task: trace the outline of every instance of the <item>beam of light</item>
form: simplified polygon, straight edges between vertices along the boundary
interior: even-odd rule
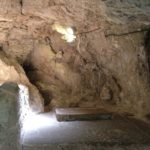
[[[74,34],[74,30],[70,27],[68,27],[62,26],[58,24],[54,24],[52,27],[52,29],[56,31],[61,34],[62,34],[62,37],[60,37],[69,43],[73,42],[74,40],[75,42],[76,36]]]
[[[57,123],[56,119],[54,117],[50,116],[48,116],[40,114],[29,114],[31,115],[27,117],[24,122],[23,129],[24,127],[24,132],[28,133],[34,131],[38,131],[40,129],[44,129],[48,127],[52,127],[56,125]]]
[[[33,113],[30,108],[29,103],[29,94],[28,87],[27,87],[23,85],[20,84],[18,85],[20,90],[19,91],[19,105],[20,109],[19,107],[20,115],[20,119],[21,131],[21,135],[24,131],[24,124],[27,118],[32,114],[33,114]]]
[[[29,105],[29,92],[27,87],[23,85],[19,85],[20,90],[19,91],[19,96],[20,112],[20,116],[21,132],[21,138],[22,138],[25,132],[29,132],[32,131],[37,130],[37,131],[42,128],[46,128],[48,126],[54,126],[56,123],[57,122],[54,116],[50,115],[47,116],[46,114],[42,115],[43,114],[37,114],[32,111]]]

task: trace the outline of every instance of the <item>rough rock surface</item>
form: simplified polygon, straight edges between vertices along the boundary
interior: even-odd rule
[[[18,100],[19,88],[17,85],[18,84],[10,83],[6,83],[1,86],[0,87],[0,150],[11,150],[9,149],[15,150],[19,148],[19,115],[18,110],[19,110],[18,106],[19,106]]]
[[[38,112],[44,111],[43,110],[43,100],[36,87],[30,83],[28,79],[25,74],[24,70],[22,68],[16,61],[6,57],[4,53],[2,52],[0,52],[0,82],[1,84],[7,82],[14,82],[20,84],[21,84],[28,87],[29,89],[30,105],[33,111]]]
[[[0,0],[0,50],[5,52],[6,55],[12,59],[17,60],[24,68],[30,80],[40,91],[45,101],[45,106],[52,107],[56,107],[61,106],[66,107],[98,107],[105,106],[111,109],[116,109],[122,111],[128,111],[140,116],[144,116],[150,114],[150,81],[148,61],[150,53],[149,45],[150,41],[148,30],[150,27],[150,0],[62,0],[4,0]],[[70,26],[76,29],[77,40],[70,44],[61,39],[61,35],[50,28],[55,22],[65,26]]]

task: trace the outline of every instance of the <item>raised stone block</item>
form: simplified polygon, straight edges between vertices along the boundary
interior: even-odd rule
[[[104,109],[105,108],[96,108],[98,109],[94,108],[57,108],[55,109],[56,115],[56,117],[58,121],[71,121],[80,120],[78,121],[87,120],[104,120],[111,119],[113,113]]]
[[[18,102],[18,97],[19,89],[17,84],[13,83],[5,83],[1,86],[0,87],[0,150],[18,150],[19,148],[19,116],[18,111],[19,113]]]

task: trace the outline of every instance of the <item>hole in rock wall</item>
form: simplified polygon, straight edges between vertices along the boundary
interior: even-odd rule
[[[57,24],[55,23],[52,27],[52,29],[56,31],[61,34],[62,34],[62,37],[61,38],[66,41],[66,42],[71,43],[75,41],[76,37],[74,33],[74,29],[71,27],[61,26],[63,25]]]

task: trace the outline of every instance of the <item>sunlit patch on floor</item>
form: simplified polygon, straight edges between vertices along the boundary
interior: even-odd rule
[[[57,121],[56,120],[54,117],[47,116],[35,114],[31,113],[33,114],[31,114],[25,119],[23,127],[25,132],[35,131],[44,128],[51,126],[55,126]]]
[[[20,109],[20,123],[22,127],[21,130],[21,132],[22,136],[21,134],[22,137],[24,133],[27,132],[38,130],[42,128],[56,124],[56,119],[53,117],[49,117],[38,114],[37,114],[31,110],[30,106],[29,105],[29,92],[27,87],[23,85],[19,85],[20,90],[19,93]]]

